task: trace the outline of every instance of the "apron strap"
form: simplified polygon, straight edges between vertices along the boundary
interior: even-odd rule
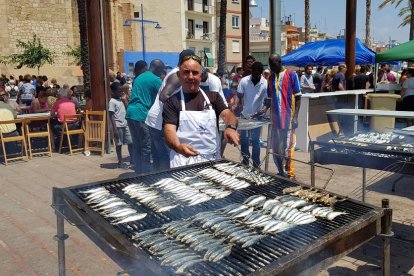
[[[212,106],[209,99],[203,90],[200,88],[199,90],[202,94],[210,110],[213,110]],[[186,111],[185,104],[184,94],[181,88],[180,92],[181,98],[181,103],[182,111]]]

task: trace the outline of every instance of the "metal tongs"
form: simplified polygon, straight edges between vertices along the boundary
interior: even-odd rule
[[[260,180],[259,176],[258,176],[253,172],[249,169],[254,169],[253,163],[254,162],[249,159],[249,162],[248,169],[245,170],[250,176],[252,179],[254,181],[259,184],[261,180]],[[238,145],[235,147],[239,150],[240,154],[241,160],[243,160],[243,155],[241,149],[239,145]],[[241,167],[238,169],[239,171],[243,170],[243,167]],[[260,165],[261,165],[263,161],[262,161]]]

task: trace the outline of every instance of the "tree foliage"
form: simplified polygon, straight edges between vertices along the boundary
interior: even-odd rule
[[[29,68],[37,68],[38,72],[41,67],[46,64],[53,64],[54,62],[55,54],[50,50],[42,45],[40,38],[37,37],[34,33],[32,40],[25,42],[17,39],[17,48],[21,50],[20,53],[14,53],[0,59],[0,62],[6,64],[17,64],[17,70],[25,66]]]
[[[402,19],[402,23],[398,26],[401,27],[408,25],[410,26],[410,30],[409,39],[412,40],[414,39],[414,0],[383,0],[379,7],[381,9],[389,5],[395,5],[396,8],[400,7],[404,3],[406,3],[406,6],[401,7],[398,15],[403,18]]]
[[[71,65],[75,64],[73,65],[81,66],[82,62],[81,61],[81,47],[80,45],[76,47],[72,47],[68,45],[68,51],[64,52],[65,55],[70,57],[74,59],[74,60],[71,64]]]

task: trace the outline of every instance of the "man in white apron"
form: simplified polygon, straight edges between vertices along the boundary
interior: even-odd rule
[[[167,145],[172,149],[170,156],[170,166],[173,167],[183,166],[206,161],[220,159],[220,137],[218,132],[217,117],[221,116],[226,125],[225,138],[232,144],[239,145],[239,135],[236,130],[237,128],[237,119],[227,106],[220,95],[216,92],[204,91],[200,89],[201,75],[201,59],[196,56],[186,56],[181,60],[178,73],[177,72],[181,86],[180,92],[171,97],[165,102],[163,114],[164,132]]]

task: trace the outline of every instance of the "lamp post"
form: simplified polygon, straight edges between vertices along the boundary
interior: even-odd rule
[[[144,24],[147,23],[156,24],[155,27],[157,29],[161,29],[161,27],[158,21],[148,20],[144,20],[143,11],[143,4],[141,4],[141,10],[140,19],[129,19],[125,20],[124,25],[122,26],[129,27],[131,23],[136,22],[141,23],[141,36],[143,60],[146,61],[146,56],[145,37],[145,31]]]

